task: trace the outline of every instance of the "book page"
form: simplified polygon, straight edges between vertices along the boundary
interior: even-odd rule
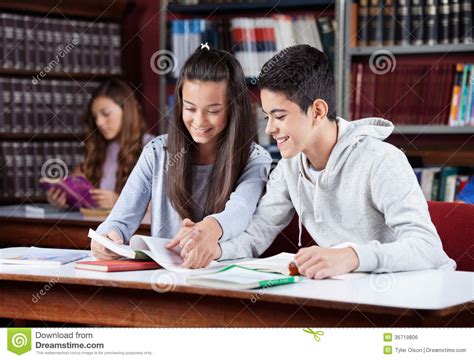
[[[288,276],[272,273],[256,271],[251,269],[243,268],[239,266],[234,266],[224,270],[215,273],[199,276],[199,279],[204,280],[224,282],[229,282],[239,284],[250,284],[257,283],[263,281],[267,281],[283,279],[288,278]]]
[[[289,275],[289,270],[288,265],[292,262],[294,262],[295,254],[283,252],[282,253],[266,258],[247,260],[240,262],[239,261],[239,265],[254,269],[261,271],[271,272],[275,272],[286,275]]]
[[[153,237],[138,235],[134,235],[130,241],[130,247],[135,251],[143,251],[164,268],[170,271],[178,272],[195,273],[199,272],[204,273],[209,269],[214,269],[225,266],[225,265],[215,261],[212,261],[206,269],[189,269],[181,266],[183,262],[183,260],[180,255],[180,249],[176,248],[172,250],[168,250],[165,246],[171,239]]]

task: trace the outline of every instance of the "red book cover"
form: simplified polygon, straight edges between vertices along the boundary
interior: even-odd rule
[[[75,269],[86,270],[106,272],[111,272],[132,271],[143,270],[156,269],[161,268],[160,265],[153,261],[147,261],[125,260],[99,260],[95,261],[82,261],[76,262]]]

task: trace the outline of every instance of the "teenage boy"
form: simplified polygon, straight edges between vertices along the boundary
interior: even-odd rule
[[[431,221],[427,205],[414,173],[402,151],[383,141],[393,132],[393,123],[380,118],[370,118],[349,122],[336,116],[334,79],[326,55],[309,45],[298,45],[283,50],[265,64],[259,76],[259,84],[262,107],[268,119],[266,130],[277,142],[282,158],[272,173],[251,224],[242,235],[215,245],[215,257],[223,260],[259,256],[268,248],[276,237],[289,223],[296,212],[299,217],[301,247],[301,228],[303,224],[317,245],[301,249],[297,252],[295,260],[300,273],[310,278],[320,279],[355,271],[366,272],[389,272],[428,269],[455,269],[456,263],[445,254],[436,230]],[[188,251],[192,251],[193,240],[186,245]]]

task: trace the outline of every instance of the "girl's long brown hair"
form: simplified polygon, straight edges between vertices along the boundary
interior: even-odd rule
[[[111,78],[106,80],[95,89],[89,102],[85,117],[87,124],[87,129],[85,145],[85,159],[82,165],[82,170],[85,175],[94,185],[98,185],[102,176],[102,167],[105,159],[108,142],[103,136],[97,127],[95,119],[92,113],[92,105],[95,100],[100,97],[108,97],[121,107],[123,112],[122,119],[122,127],[117,139],[120,146],[118,157],[118,167],[116,175],[116,182],[115,191],[119,193],[125,185],[126,181],[138,159],[143,147],[142,143],[145,130],[145,124],[142,114],[141,107],[133,93],[131,87],[123,81],[115,78]]]
[[[238,180],[247,163],[249,158],[252,141],[256,139],[257,129],[253,114],[249,95],[242,67],[232,54],[224,51],[214,49],[198,48],[194,54],[186,61],[181,71],[176,85],[174,99],[174,116],[168,128],[168,135],[167,148],[169,159],[173,159],[172,166],[167,167],[166,178],[166,187],[168,196],[173,206],[182,218],[189,218],[196,222],[203,219],[193,219],[193,210],[197,205],[192,200],[192,166],[197,148],[183,121],[183,107],[182,90],[184,81],[193,80],[219,82],[227,81],[227,125],[220,135],[217,148],[216,161],[208,183],[207,199],[206,204],[198,204],[204,207],[204,216],[223,211],[225,204],[234,190]]]

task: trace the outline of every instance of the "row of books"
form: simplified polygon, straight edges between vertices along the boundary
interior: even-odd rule
[[[236,3],[236,2],[235,0],[175,0],[174,3],[182,5],[197,5],[210,4],[214,4],[219,5],[225,3]],[[238,0],[237,3],[265,3],[267,2],[272,5],[274,4],[272,3],[267,0]],[[288,0],[283,1],[279,0],[278,3],[284,3],[285,1],[288,2]]]
[[[104,22],[62,19],[9,13],[0,13],[0,66],[6,69],[21,69],[46,73],[63,71],[73,73],[98,73],[121,74],[121,33],[120,24],[111,22]]]
[[[456,73],[456,64],[438,64],[433,66],[414,64],[396,64],[392,72],[381,74],[371,65],[362,63],[354,63],[352,70],[352,91],[351,114],[352,119],[376,116],[384,117],[399,125],[469,125],[474,126],[474,116],[472,104],[472,83],[463,67],[461,72]],[[455,75],[458,80],[460,75],[462,82],[457,81],[454,86]],[[450,121],[451,116],[454,120]]]
[[[351,36],[356,40],[356,46],[367,46],[420,45],[424,44],[431,45],[440,44],[473,43],[473,23],[472,0],[361,0],[353,4],[351,20],[353,24],[352,29],[357,32]]]
[[[474,185],[474,168],[441,167],[430,167],[426,168],[413,168],[426,200],[431,201],[444,201],[448,202],[459,201],[469,203],[474,203],[474,192],[472,188]]]
[[[458,63],[456,66],[456,72],[454,76],[454,83],[452,92],[452,96],[449,120],[449,125],[454,126],[474,126],[474,96],[473,85],[474,79],[473,64],[466,64]]]
[[[309,44],[327,53],[329,59],[332,65],[334,57],[334,38],[335,24],[334,19],[327,17],[315,17],[311,15],[296,16],[278,15],[263,18],[238,18],[211,20],[203,19],[183,19],[171,21],[171,48],[175,58],[175,67],[172,76],[177,77],[182,66],[187,58],[203,43],[207,43],[212,47],[232,51],[243,67],[245,75],[250,78],[257,76],[265,62],[278,52],[289,46],[300,44]]]
[[[85,132],[86,124],[82,118],[93,90],[98,86],[98,82],[87,82],[63,80],[42,80],[35,84],[29,79],[9,77],[0,77],[0,133],[70,134],[80,134]]]
[[[2,141],[0,147],[0,169],[2,169],[2,176],[0,179],[0,199],[20,198],[44,195],[44,191],[40,188],[39,183],[40,177],[55,177],[59,174],[66,175],[73,170],[74,165],[80,164],[83,160],[83,148],[80,142],[70,141],[37,142],[13,141]]]

